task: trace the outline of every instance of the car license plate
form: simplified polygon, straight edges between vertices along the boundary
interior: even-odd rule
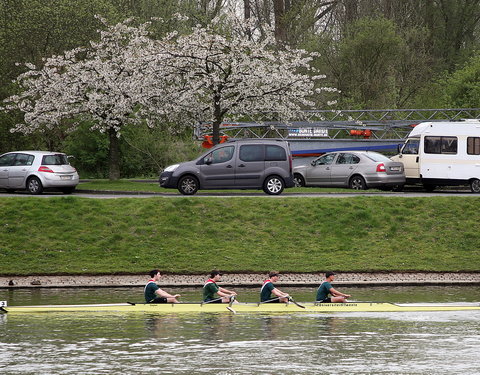
[[[70,175],[63,175],[59,177],[63,180],[71,180],[72,178],[72,176]]]
[[[393,171],[400,171],[400,167],[390,167],[390,170]]]

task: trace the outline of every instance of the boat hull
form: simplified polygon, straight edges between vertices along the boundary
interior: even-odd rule
[[[296,312],[319,313],[350,312],[369,312],[436,311],[457,311],[480,310],[480,303],[421,304],[402,304],[371,302],[353,302],[345,304],[331,303],[318,304],[312,303],[302,303],[303,308],[293,303],[269,303],[265,304],[251,303],[235,303],[228,309],[228,304],[208,304],[190,303],[168,304],[147,304],[141,303],[133,304],[129,303],[107,304],[72,305],[53,305],[19,306],[2,307],[3,312],[11,314],[24,313],[67,312],[121,312],[134,313],[138,312],[145,313],[213,313],[229,312],[244,313],[283,313]]]

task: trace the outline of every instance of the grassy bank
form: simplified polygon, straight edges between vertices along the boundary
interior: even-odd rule
[[[310,272],[331,269],[342,271],[380,271],[403,270],[432,271],[478,271],[480,265],[478,208],[480,204],[480,198],[438,197],[430,198],[358,197],[346,199],[316,198],[288,198],[266,199],[262,197],[216,198],[155,198],[102,200],[60,196],[53,198],[0,198],[0,274],[25,274],[142,272],[155,266],[172,273],[203,273],[215,267],[228,271],[265,271],[278,268],[283,271]]]

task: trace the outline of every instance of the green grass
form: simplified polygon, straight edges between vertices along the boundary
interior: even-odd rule
[[[342,271],[478,271],[480,263],[480,225],[478,219],[479,198],[441,197],[421,198],[373,197],[362,196],[342,199],[289,197],[272,199],[259,197],[217,198],[195,198],[91,199],[58,196],[47,199],[31,197],[0,199],[0,274],[53,274],[138,273],[157,267],[167,272],[180,273],[204,273],[215,267],[228,271],[250,271],[263,272],[273,269],[295,272],[313,272],[331,269]]]
[[[77,186],[77,190],[86,190],[109,191],[119,191],[126,192],[124,191],[139,192],[148,192],[157,193],[159,192],[166,193],[170,192],[175,194],[176,190],[166,189],[160,187],[158,182],[140,182],[133,180],[128,180],[124,179],[115,181],[105,180],[97,179],[99,180],[91,180],[87,182],[82,182]]]

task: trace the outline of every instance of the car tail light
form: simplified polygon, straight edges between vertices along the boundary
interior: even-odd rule
[[[386,172],[386,169],[384,164],[382,163],[381,163],[377,165],[376,172]]]
[[[54,173],[54,171],[49,168],[45,166],[40,166],[38,170],[39,172],[43,172]]]

